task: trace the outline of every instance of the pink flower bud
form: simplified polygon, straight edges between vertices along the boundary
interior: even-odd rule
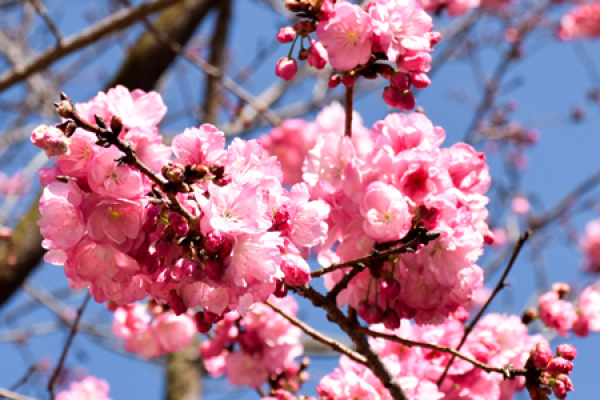
[[[530,355],[535,366],[541,369],[545,369],[552,358],[553,357],[553,353],[551,349],[547,347],[544,343],[538,343],[535,348],[531,350]]]
[[[173,289],[170,294],[169,301],[169,305],[173,311],[177,316],[181,315],[187,311],[188,307],[184,305],[183,301],[182,300]]]
[[[310,272],[310,268],[304,259],[300,257],[291,255],[283,259],[281,265],[281,269],[285,276],[285,283],[291,286],[301,286],[306,284],[311,280]]]
[[[546,370],[552,375],[565,374],[569,374],[572,370],[573,366],[572,362],[562,357],[554,357],[548,364]]]
[[[589,320],[586,316],[579,315],[577,320],[575,322],[572,327],[572,330],[574,334],[580,337],[586,337],[590,334]]]
[[[394,73],[391,78],[390,81],[391,86],[399,91],[403,92],[409,89],[410,85],[409,80],[407,75],[402,73]]]
[[[442,36],[443,35],[439,32],[428,32],[430,44],[433,47],[435,45],[441,40]]]
[[[293,41],[296,35],[296,32],[294,28],[289,26],[287,26],[280,29],[276,36],[277,40],[282,44],[289,43]]]
[[[390,309],[389,309],[385,311],[384,316],[384,321],[383,321],[385,328],[392,330],[399,328],[401,324],[401,321],[397,313]]]
[[[217,231],[213,231],[206,234],[205,239],[205,246],[207,250],[213,253],[219,252],[225,241],[223,234]]]
[[[327,65],[328,61],[328,55],[327,51],[321,42],[313,39],[311,41],[311,46],[309,50],[308,57],[308,64],[318,69],[323,69]]]
[[[417,89],[422,89],[428,87],[431,83],[431,81],[427,74],[421,72],[419,73],[415,73],[411,74],[411,82],[413,86]]]
[[[556,397],[561,400],[566,398],[567,391],[566,386],[564,382],[556,379],[552,385],[552,389]]]
[[[43,149],[48,157],[56,157],[70,154],[69,146],[71,142],[69,138],[61,130],[54,126],[50,127],[43,125],[39,125],[32,133],[30,138],[32,143],[37,147]]]
[[[157,227],[159,218],[161,213],[161,211],[159,207],[155,205],[150,205],[146,211],[146,216],[143,229],[146,233],[150,233],[155,232]]]
[[[287,81],[293,79],[297,73],[298,69],[296,62],[293,58],[289,57],[282,57],[277,63],[275,72],[277,76]]]
[[[189,231],[189,227],[186,219],[181,215],[177,213],[171,213],[169,220],[174,231],[177,236],[186,236]]]
[[[204,262],[204,270],[207,276],[214,281],[218,282],[221,280],[223,273],[222,263],[219,261],[210,259]]]
[[[347,72],[342,78],[342,83],[347,87],[352,87],[355,83],[357,79],[356,75],[348,74]]]
[[[203,311],[200,311],[195,314],[194,319],[197,331],[200,333],[205,333],[209,332],[212,327],[212,323],[209,322],[205,320]]]
[[[402,96],[400,103],[398,106],[401,110],[411,111],[410,110],[414,109],[414,108],[416,104],[416,100],[413,93],[409,91],[406,91]]]
[[[383,278],[378,281],[379,289],[380,294],[387,298],[395,298],[399,295],[400,291],[400,286],[398,282],[392,278]]]
[[[329,80],[328,84],[329,88],[336,88],[341,82],[341,78],[339,74],[333,74],[329,79]]]
[[[205,309],[204,312],[204,320],[210,323],[217,323],[223,319],[224,318],[224,314],[217,314]]]
[[[273,293],[274,296],[280,298],[284,298],[287,294],[288,289],[286,285],[284,284],[283,280],[276,280],[276,285],[275,289]]]
[[[562,344],[557,347],[556,354],[566,359],[567,360],[571,361],[575,359],[577,355],[577,351],[573,345],[569,344]]]

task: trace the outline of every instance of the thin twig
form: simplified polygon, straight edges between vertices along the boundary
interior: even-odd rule
[[[336,270],[360,264],[365,264],[370,262],[384,259],[388,257],[389,255],[402,253],[410,251],[409,249],[412,249],[421,242],[421,237],[416,237],[401,246],[381,251],[376,251],[366,256],[347,261],[329,266],[312,272],[310,277],[316,278]]]
[[[59,30],[54,22],[50,17],[44,4],[37,0],[29,0],[29,2],[44,21],[52,33],[55,37],[57,41],[57,46],[61,47],[62,36]]]
[[[126,28],[138,20],[145,17],[150,14],[163,9],[179,2],[183,0],[149,0],[149,1],[114,13],[97,23],[77,33],[66,38],[61,42],[61,46],[54,46],[48,49],[27,62],[17,65],[12,69],[1,74],[0,77],[0,92],[5,90],[33,74],[47,68],[55,62],[72,53],[95,42],[112,33]]]
[[[481,362],[466,355],[452,348],[428,343],[414,341],[406,339],[390,334],[374,331],[364,327],[355,327],[356,330],[368,336],[385,339],[394,342],[399,343],[408,347],[416,347],[429,349],[440,352],[448,353],[453,355],[453,358],[456,357],[460,358],[489,373],[494,372],[501,373],[505,379],[510,379],[515,376],[524,376],[528,374],[527,369],[523,368],[494,367]]]
[[[284,317],[291,323],[304,331],[307,335],[339,352],[344,354],[355,361],[361,364],[366,364],[366,360],[364,356],[348,348],[340,343],[336,340],[325,335],[319,332],[307,324],[301,321],[297,318],[278,307],[278,306],[267,300],[265,304],[272,308],[276,312]]]
[[[14,392],[3,388],[0,388],[0,396],[3,397],[13,400],[37,400],[37,399],[23,395]]]
[[[362,271],[367,267],[363,264],[359,263],[354,266],[351,270],[346,272],[340,281],[338,281],[335,285],[329,292],[326,296],[330,299],[336,299],[339,293],[347,287],[351,280],[355,277]]]
[[[54,370],[50,380],[47,387],[51,397],[51,400],[55,400],[55,383],[63,367],[69,349],[77,332],[77,328],[84,310],[92,296],[88,293],[82,304],[79,308],[74,322],[72,326],[66,343],[63,349],[59,362]]]
[[[471,333],[475,326],[498,293],[506,286],[505,281],[513,266],[523,246],[530,236],[532,231],[527,230],[519,239],[514,249],[510,260],[500,280],[483,306],[479,311],[475,317],[465,329],[464,333],[456,350],[460,350],[462,346],[465,342],[469,334]],[[453,355],[446,367],[443,373],[437,382],[438,386],[441,386],[450,368],[457,355]]]
[[[351,85],[346,87],[345,121],[345,136],[352,137],[352,129],[353,107],[354,85]]]
[[[265,104],[256,98],[250,93],[236,83],[230,78],[223,74],[221,70],[192,53],[186,52],[184,47],[170,38],[162,32],[158,30],[146,19],[142,19],[145,27],[157,40],[163,44],[208,75],[218,80],[220,84],[262,114],[265,119],[274,126],[280,125],[281,119]]]

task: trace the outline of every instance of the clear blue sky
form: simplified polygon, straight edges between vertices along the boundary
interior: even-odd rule
[[[524,60],[507,74],[505,82],[518,78],[522,83],[499,98],[503,100],[515,100],[519,106],[513,117],[528,127],[537,127],[542,132],[541,141],[527,152],[531,166],[522,174],[521,187],[527,194],[536,194],[535,212],[542,212],[555,204],[578,183],[600,168],[600,105],[587,100],[587,93],[600,83],[592,81],[571,43],[558,43],[547,30],[535,35],[526,42]],[[498,62],[498,51],[490,49],[478,55],[446,65],[433,78],[433,85],[418,95],[418,104],[424,107],[428,117],[447,131],[445,147],[462,140],[472,117],[472,111],[482,95],[474,70],[482,68],[487,77]],[[85,367],[91,374],[109,381],[113,400],[136,399],[159,400],[163,395],[163,383],[159,367],[111,352],[80,334],[76,340],[66,364],[70,368]],[[259,45],[270,42],[284,20],[259,1],[236,0],[230,42],[230,76],[254,58]],[[18,380],[33,360],[48,356],[55,364],[66,336],[61,333],[33,339],[25,346],[18,347],[11,343],[0,343],[0,387],[8,387]],[[542,254],[550,282],[565,281],[581,286],[593,279],[580,272],[581,256],[577,248],[567,243],[563,229],[555,227],[547,231],[549,241]],[[123,52],[114,45],[62,88],[76,101],[86,101],[100,89],[118,66]],[[520,313],[536,283],[531,250],[529,246],[521,256],[509,280],[512,285],[493,303],[494,311]],[[203,75],[181,61],[173,68],[186,71],[182,74],[170,74],[164,84],[163,94],[169,110],[180,110],[184,105],[197,104],[202,95]],[[579,352],[573,376],[576,391],[568,396],[572,400],[597,398],[597,387],[592,375],[597,366],[599,334],[582,341],[572,337],[567,340],[577,345]],[[80,11],[92,3],[67,0],[54,0],[45,2],[65,35],[75,32],[86,26]],[[254,76],[243,85],[255,95],[274,81],[274,62],[287,53],[287,46],[280,46],[256,71]],[[207,399],[257,399],[256,392],[232,388],[223,380],[206,380]],[[359,98],[355,104],[368,127],[389,111],[377,93]],[[67,281],[59,267],[45,265],[32,276],[34,283],[49,290],[64,287]],[[25,164],[32,153],[29,143],[17,147],[18,152],[0,159],[0,168],[10,173]],[[337,358],[315,358],[310,370],[313,378],[306,386],[305,394],[313,394],[319,377],[337,365]],[[319,312],[303,307],[299,316],[318,328],[335,335],[339,333]],[[85,319],[100,324],[110,324],[110,315],[98,304],[86,309]],[[23,318],[10,328],[56,319],[48,312],[40,309]],[[596,70],[600,69],[600,43],[580,42],[595,63]],[[504,171],[498,155],[489,155],[492,177],[498,181],[504,180]],[[585,120],[577,125],[567,123],[570,109],[580,104],[586,112]],[[598,211],[580,212],[573,220],[574,226],[580,233],[587,220],[598,217]],[[284,100],[284,105],[305,98],[310,86],[306,85],[292,91]],[[196,122],[191,118],[163,126],[164,132],[175,133]],[[41,31],[34,33],[32,41],[41,48],[49,44],[52,38]],[[488,19],[476,32],[497,32],[499,25]],[[25,295],[19,294],[0,313],[0,317],[11,308],[26,301]],[[123,39],[128,43],[132,42],[140,31],[139,26]],[[488,248],[479,265],[485,266],[494,254]],[[6,126],[11,116],[5,113],[0,116],[0,129]],[[444,18],[436,21],[436,26],[446,26],[453,21]],[[0,27],[15,20],[0,15]],[[30,395],[45,399],[47,393],[33,391]],[[209,25],[205,25],[199,35],[209,33]],[[552,14],[556,18],[566,8],[562,7]],[[76,305],[82,301],[80,295],[71,302]],[[495,221],[502,221],[502,215],[494,215]],[[0,95],[0,100],[6,100],[7,93]],[[20,88],[8,93],[20,93]],[[0,325],[0,332],[8,327]]]

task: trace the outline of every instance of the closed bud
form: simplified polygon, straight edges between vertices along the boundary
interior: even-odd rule
[[[186,312],[188,308],[185,306],[182,300],[177,294],[174,289],[170,293],[169,301],[168,303],[171,308],[175,314],[177,316],[181,315]]]
[[[357,79],[356,75],[355,75],[347,73],[343,75],[342,82],[346,87],[353,87]]]
[[[296,36],[296,32],[295,29],[289,26],[287,26],[280,29],[276,36],[277,40],[282,44],[284,44],[292,42]]]
[[[197,331],[202,334],[207,333],[209,332],[212,327],[212,323],[209,322],[205,320],[203,311],[200,311],[195,314],[194,319]]]
[[[341,82],[341,78],[339,74],[333,74],[329,79],[329,80],[328,84],[329,88],[336,88]]]
[[[204,317],[205,321],[212,323],[217,323],[221,321],[224,317],[224,314],[217,314],[205,309],[204,312]]]
[[[280,298],[284,298],[287,294],[288,289],[287,287],[281,279],[276,280],[276,285],[275,289],[273,293],[274,296]]]
[[[556,292],[559,296],[560,300],[561,299],[569,293],[570,289],[570,286],[566,283],[561,282],[557,282],[552,285],[552,291]]]
[[[575,359],[577,355],[577,351],[573,345],[569,344],[562,344],[557,347],[556,354],[566,359],[567,360],[571,361]]]
[[[552,359],[547,365],[546,370],[552,375],[565,374],[569,375],[572,370],[573,366],[572,362],[564,358],[559,356]]]
[[[277,76],[287,81],[289,81],[293,79],[297,73],[298,69],[296,62],[293,58],[289,57],[282,57],[277,63],[275,72]]]
[[[531,350],[530,355],[535,366],[541,369],[545,369],[552,358],[553,354],[552,350],[545,345],[545,344],[540,342]]]
[[[121,132],[123,128],[123,126],[121,118],[115,115],[113,115],[111,119],[111,124],[110,122],[111,130],[115,135],[119,135]]]
[[[55,103],[57,107],[57,112],[61,117],[66,118],[71,118],[73,115],[73,105],[70,99],[66,98],[68,99],[62,100],[57,104]]]

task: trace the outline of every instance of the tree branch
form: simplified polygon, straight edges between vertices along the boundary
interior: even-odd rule
[[[0,75],[0,92],[27,78],[32,74],[47,68],[52,64],[65,56],[70,54],[97,41],[110,34],[126,28],[138,20],[152,13],[160,10],[177,3],[182,0],[151,0],[136,6],[133,6],[127,9],[115,12],[101,21],[85,29],[78,33],[68,37],[62,41],[60,46],[55,46],[47,50],[35,57],[31,60],[17,65],[12,69]]]

